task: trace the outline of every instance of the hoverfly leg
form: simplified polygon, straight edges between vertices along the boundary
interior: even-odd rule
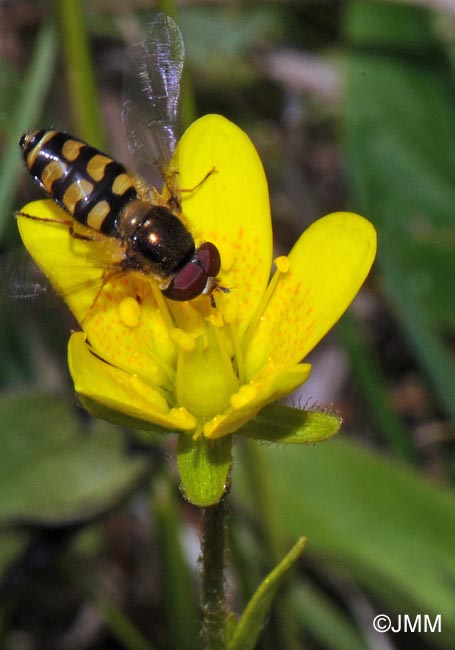
[[[231,289],[228,288],[221,285],[217,285],[214,289],[212,293],[210,293],[210,299],[211,307],[215,309],[217,308],[216,301],[214,295],[215,290],[216,291],[221,291],[221,292],[226,294],[231,292]]]
[[[24,217],[32,220],[37,221],[48,223],[52,223],[63,226],[67,227],[69,232],[70,236],[76,239],[80,239],[90,241],[95,241],[95,238],[90,236],[79,233],[74,230],[74,221],[71,219],[64,220],[40,217],[19,211],[15,212],[15,217]]]
[[[82,329],[86,320],[92,314],[101,295],[104,288],[109,281],[116,276],[124,273],[124,271],[120,268],[109,269],[105,269],[98,288],[91,304],[85,316],[81,320],[80,322]]]
[[[66,226],[71,229],[73,222],[71,219],[65,220],[56,219],[40,217],[19,211],[15,212],[15,217],[24,217],[33,220],[42,222],[53,223]]]
[[[170,197],[167,203],[178,211],[182,208],[180,202],[178,195],[183,192],[191,194],[199,189],[211,175],[217,171],[215,166],[210,169],[200,181],[190,188],[177,188],[177,183],[176,179],[179,173],[178,170],[175,169],[170,172],[168,171],[163,177],[165,180],[165,186],[169,193]]]
[[[181,192],[191,193],[199,189],[211,175],[217,172],[217,170],[215,166],[213,166],[198,183],[191,188],[181,188],[180,191]]]
[[[90,236],[79,233],[74,230],[74,224],[72,221],[68,226],[68,230],[71,237],[75,239],[83,240],[88,241],[97,241],[95,237]]]

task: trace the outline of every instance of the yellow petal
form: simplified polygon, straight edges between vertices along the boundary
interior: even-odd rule
[[[92,309],[83,323],[84,331],[93,351],[105,361],[132,374],[137,374],[145,381],[170,390],[175,378],[176,347],[169,337],[169,330],[155,299],[150,279],[139,273],[128,272],[117,276],[103,286],[96,300],[96,307]]]
[[[170,430],[187,431],[193,430],[196,425],[195,418],[183,408],[171,408],[167,402],[162,392],[153,388],[144,382],[138,376],[105,363],[91,352],[82,332],[77,332],[71,336],[68,347],[68,363],[74,383],[75,389],[78,394],[104,406],[110,410],[119,412],[134,419],[164,427]]]
[[[244,424],[253,418],[264,406],[289,394],[304,382],[309,376],[311,369],[311,364],[299,364],[259,379],[251,381],[241,387],[237,393],[231,396],[231,407],[226,412],[215,417],[206,424],[203,431],[204,435],[209,438],[217,438],[235,432]]]
[[[175,360],[175,347],[169,339],[167,327],[159,310],[152,289],[153,280],[139,273],[122,272],[119,266],[114,265],[123,258],[123,250],[119,241],[113,238],[105,237],[94,231],[75,224],[75,229],[93,239],[88,240],[72,237],[68,227],[70,217],[52,201],[44,200],[28,204],[21,211],[41,220],[18,217],[19,230],[25,245],[32,256],[56,289],[61,294],[86,333],[93,350],[107,362],[141,375],[144,380],[163,386],[173,381],[173,367]]]
[[[181,186],[185,190],[196,188],[193,192],[182,192],[183,213],[198,243],[202,241],[213,241],[221,252],[222,268],[220,275],[222,285],[230,289],[231,293],[227,295],[215,294],[217,304],[229,303],[232,299],[236,301],[241,333],[243,332],[261,299],[269,278],[272,252],[272,235],[267,184],[262,164],[254,147],[246,134],[231,122],[218,115],[208,115],[193,123],[183,136],[177,148],[176,157]],[[214,171],[198,186],[201,181],[213,167]]]
[[[97,239],[90,241],[70,236],[68,224],[72,220],[53,200],[40,200],[28,204],[20,211],[35,218],[18,217],[18,227],[24,244],[30,254],[49,280],[58,293],[62,295],[78,321],[82,321],[89,311],[101,284],[106,270],[123,257],[120,241],[99,235],[93,231],[76,224],[77,231]]]
[[[335,213],[317,220],[302,234],[289,255],[289,270],[280,274],[274,290],[261,318],[256,320],[255,330],[247,335],[246,376],[272,373],[274,368],[281,368],[292,365],[304,358],[330,329],[346,310],[364,281],[374,260],[376,249],[376,234],[372,225],[364,218],[351,213]],[[285,264],[280,267],[286,271]]]

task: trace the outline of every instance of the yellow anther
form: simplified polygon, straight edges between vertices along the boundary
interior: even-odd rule
[[[221,260],[221,268],[223,272],[229,271],[233,265],[235,255],[233,247],[229,244],[225,242],[216,245],[219,249]]]
[[[274,261],[276,267],[279,272],[283,273],[287,273],[289,270],[290,266],[290,262],[288,257],[286,256],[278,256]]]
[[[217,415],[204,425],[203,429],[203,433],[205,437],[209,438],[213,437],[213,431],[226,419],[226,415]]]
[[[177,407],[171,409],[169,414],[172,418],[176,426],[182,429],[189,430],[195,428],[196,424],[196,420],[194,416],[188,412],[186,408],[182,407]]]
[[[258,394],[257,388],[250,384],[241,386],[239,391],[231,396],[230,401],[233,408],[237,410],[241,409],[256,398]]]
[[[239,303],[237,295],[231,293],[223,296],[222,309],[223,316],[225,324],[230,324],[235,322],[238,317],[238,307]]]
[[[186,332],[178,328],[172,328],[169,333],[170,339],[184,351],[187,352],[192,352],[195,348],[195,340]]]
[[[224,324],[223,315],[218,311],[211,313],[209,317],[206,320],[216,327],[222,327]]]
[[[141,308],[139,303],[134,298],[130,297],[125,297],[120,303],[118,309],[119,316],[122,323],[127,327],[132,328],[137,327],[140,321],[141,313]]]

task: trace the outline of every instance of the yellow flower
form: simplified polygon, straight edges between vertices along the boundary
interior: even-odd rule
[[[74,237],[58,221],[69,217],[51,201],[39,201],[24,207],[22,212],[39,217],[44,221],[19,218],[20,233],[29,252],[68,304],[83,329],[71,335],[68,352],[70,371],[81,402],[94,414],[119,422],[128,421],[143,429],[181,431],[180,453],[200,460],[202,454],[210,466],[210,455],[220,450],[224,460],[230,457],[230,436],[255,417],[264,406],[292,392],[308,378],[311,365],[301,362],[334,324],[356,295],[375,257],[376,238],[373,226],[361,216],[344,212],[329,215],[313,223],[298,240],[290,254],[275,261],[276,271],[269,282],[272,260],[272,237],[267,186],[260,158],[247,136],[224,117],[208,115],[195,122],[182,137],[175,154],[182,188],[197,188],[182,194],[183,215],[197,243],[210,240],[220,249],[222,264],[220,282],[229,292],[215,291],[216,309],[206,295],[182,304],[165,299],[154,280],[137,272],[117,273],[111,263],[121,259],[121,244],[112,238],[95,241]],[[212,167],[216,170],[201,184],[197,185]],[[210,442],[224,438],[222,447]],[[82,234],[85,229],[76,224],[75,231]]]

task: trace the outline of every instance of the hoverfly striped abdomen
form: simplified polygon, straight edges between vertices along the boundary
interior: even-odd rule
[[[19,140],[26,165],[33,177],[47,193],[77,221],[97,231],[110,236],[119,237],[118,218],[128,203],[138,198],[132,179],[123,165],[102,153],[95,148],[63,132],[43,129],[26,134]]]
[[[157,191],[142,189],[143,183],[130,174],[123,165],[84,142],[65,133],[44,129],[31,132],[20,137],[20,145],[26,165],[36,182],[64,209],[78,222],[103,235],[120,239],[125,247],[121,267],[125,271],[131,270],[154,276],[160,282],[159,287],[168,298],[178,301],[190,300],[202,294],[210,295],[219,284],[217,277],[221,267],[219,251],[213,243],[206,242],[196,249],[193,237],[176,211],[176,201],[162,200]]]

